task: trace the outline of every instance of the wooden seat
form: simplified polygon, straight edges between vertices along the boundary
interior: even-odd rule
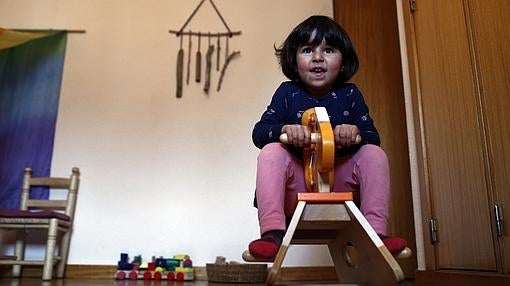
[[[80,173],[78,168],[73,168],[69,178],[44,177],[33,177],[31,168],[25,168],[24,173],[20,209],[6,209],[0,210],[0,230],[16,230],[16,239],[13,256],[0,257],[0,265],[13,265],[12,272],[13,277],[20,277],[23,265],[43,265],[42,280],[51,280],[53,276],[53,266],[57,265],[57,278],[63,278],[68,255],[73,224],[76,201],[79,184]],[[26,239],[29,233],[34,230],[44,230],[47,235],[45,253],[43,260],[25,260]],[[62,189],[67,191],[64,199],[30,199],[30,191],[37,186],[47,186],[50,190]]]
[[[352,200],[352,193],[303,193],[298,195],[298,204],[268,276],[266,284],[271,285],[275,284],[279,276],[283,262],[290,245],[327,245],[335,268],[339,283],[344,284],[379,285],[395,285],[404,279],[404,274],[395,259],[385,246],[377,234],[366,220]]]

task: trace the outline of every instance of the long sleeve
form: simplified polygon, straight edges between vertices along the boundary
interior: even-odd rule
[[[286,109],[285,86],[281,84],[273,96],[270,103],[267,107],[266,111],[262,114],[261,118],[255,125],[252,134],[252,140],[256,147],[261,148],[267,144],[273,142],[278,142],[282,127],[286,124]]]
[[[370,144],[379,145],[381,144],[379,134],[369,113],[369,109],[361,93],[356,87],[352,87],[352,94],[347,98],[351,99],[351,108],[350,112],[351,124],[355,125],[359,128],[362,139],[362,144]]]

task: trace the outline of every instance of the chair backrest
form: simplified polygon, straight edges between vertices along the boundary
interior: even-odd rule
[[[25,168],[24,173],[22,192],[20,210],[26,210],[39,209],[60,210],[68,216],[73,218],[76,203],[76,199],[79,186],[79,181],[80,173],[79,168],[74,167],[69,178],[47,177],[32,177],[32,168]],[[68,190],[65,199],[30,199],[30,191],[36,186],[48,187],[50,189],[61,189]]]

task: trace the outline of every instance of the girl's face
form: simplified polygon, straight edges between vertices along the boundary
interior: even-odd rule
[[[342,62],[342,54],[338,49],[328,45],[324,39],[323,39],[320,45],[306,44],[303,45],[298,48],[296,58],[298,73],[302,82],[313,97],[319,97],[323,95],[333,87],[338,76],[341,70]]]

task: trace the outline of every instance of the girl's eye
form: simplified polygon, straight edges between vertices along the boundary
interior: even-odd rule
[[[327,47],[326,49],[325,47],[325,52],[328,53],[334,53],[334,49],[333,48]]]
[[[311,53],[312,51],[313,50],[309,47],[303,47],[302,49],[302,53]]]

